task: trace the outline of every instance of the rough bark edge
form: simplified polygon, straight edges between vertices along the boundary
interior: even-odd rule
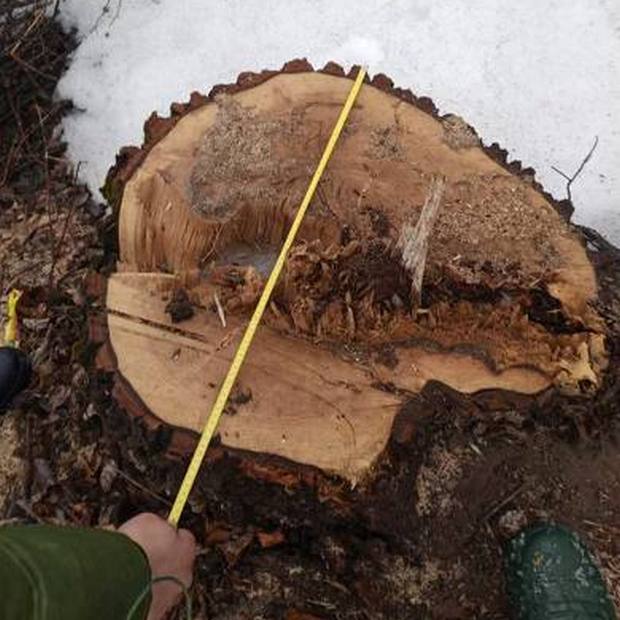
[[[281,70],[264,70],[258,73],[248,71],[240,73],[235,83],[214,85],[207,96],[194,91],[187,103],[171,103],[169,117],[161,117],[153,112],[144,124],[144,141],[142,147],[132,146],[123,147],[117,156],[116,161],[107,174],[102,192],[115,211],[120,205],[125,184],[126,184],[154,146],[173,129],[177,122],[187,114],[213,101],[216,96],[222,93],[232,94],[255,87],[279,74],[294,73],[317,72],[354,80],[360,67],[355,64],[347,73],[339,64],[330,61],[321,69],[315,70],[306,58],[292,60],[284,64]],[[556,200],[535,178],[535,170],[531,167],[524,167],[520,160],[509,161],[509,153],[496,142],[488,146],[479,139],[479,145],[488,156],[509,172],[527,182],[547,200],[568,224],[574,209],[570,199]],[[381,72],[371,77],[366,75],[364,82],[403,101],[412,105],[440,121],[451,114],[441,115],[431,98],[424,96],[417,96],[409,89],[395,87],[392,79]],[[471,130],[477,135],[475,129],[468,125]]]

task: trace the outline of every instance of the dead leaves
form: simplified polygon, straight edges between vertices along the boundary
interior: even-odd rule
[[[279,529],[268,531],[252,528],[241,530],[220,522],[214,522],[206,526],[205,545],[217,548],[223,556],[229,568],[234,567],[254,542],[260,549],[269,549],[286,543],[286,535]]]

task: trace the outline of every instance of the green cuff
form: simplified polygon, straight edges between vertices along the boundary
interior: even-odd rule
[[[7,526],[0,528],[0,617],[6,620],[22,620],[26,618],[34,620],[124,620],[135,601],[150,583],[151,576],[147,559],[141,548],[125,535],[103,530],[42,525],[38,526]],[[131,620],[143,620],[147,615],[151,597],[146,597]]]

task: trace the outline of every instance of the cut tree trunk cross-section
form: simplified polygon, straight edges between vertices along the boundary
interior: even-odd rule
[[[581,240],[532,178],[499,164],[466,123],[454,116],[441,117],[381,76],[362,90],[295,243],[218,430],[224,447],[274,455],[355,481],[368,476],[387,444],[395,417],[408,395],[419,392],[429,381],[439,381],[463,393],[495,389],[531,394],[547,389],[579,393],[597,390],[606,362],[604,325],[594,308],[597,295],[596,277]],[[172,120],[152,119],[143,151],[127,151],[110,174],[107,187],[118,208],[119,267],[107,282],[108,360],[118,375],[117,393],[129,411],[177,428],[200,432],[252,311],[352,82],[346,76],[312,71],[302,63],[281,73],[247,74],[235,85],[208,98],[194,97],[188,106],[177,106]],[[166,310],[174,300],[187,308],[176,317]]]

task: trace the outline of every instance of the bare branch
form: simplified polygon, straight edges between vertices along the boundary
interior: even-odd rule
[[[99,28],[100,24],[104,18],[106,16],[111,12],[111,8],[112,0],[107,0],[101,11],[97,19],[91,28],[90,33],[91,34]],[[115,12],[109,23],[109,27],[111,27],[120,15],[123,0],[117,0]]]
[[[570,177],[562,171],[554,166],[551,166],[551,167],[554,171],[560,175],[565,179],[570,182],[571,181],[571,177]]]
[[[596,150],[599,140],[598,136],[596,136],[593,144],[590,150],[572,176],[568,175],[553,165],[550,167],[567,181],[566,188],[568,200],[572,202],[571,185],[580,175]]]

